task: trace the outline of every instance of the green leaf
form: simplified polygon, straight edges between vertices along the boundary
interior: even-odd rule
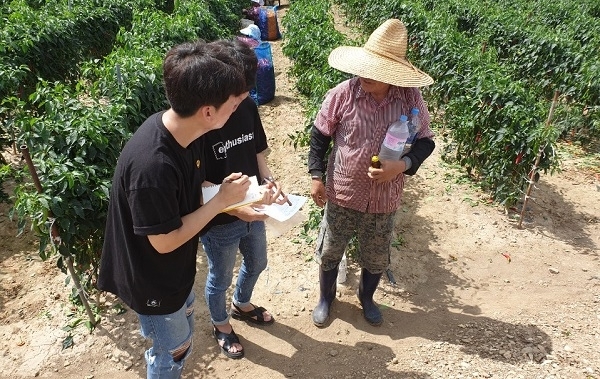
[[[66,349],[74,346],[74,342],[73,337],[70,333],[62,342],[62,350],[64,350]]]

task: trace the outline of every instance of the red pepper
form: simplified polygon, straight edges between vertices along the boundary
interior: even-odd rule
[[[522,160],[523,154],[523,152],[520,152],[517,156],[515,160],[515,164],[519,164]]]

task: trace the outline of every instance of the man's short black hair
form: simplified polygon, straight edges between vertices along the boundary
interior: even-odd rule
[[[201,106],[210,105],[218,108],[228,100],[231,95],[236,96],[246,91],[246,81],[243,73],[244,69],[238,57],[232,53],[230,48],[223,47],[219,49],[212,47],[207,49],[207,42],[199,41],[184,43],[175,46],[168,51],[163,62],[163,77],[166,95],[172,109],[181,117],[189,117],[196,113]]]

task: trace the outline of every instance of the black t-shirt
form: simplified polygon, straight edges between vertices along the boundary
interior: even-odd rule
[[[193,286],[196,271],[197,235],[171,253],[160,254],[152,246],[146,236],[170,233],[182,225],[181,217],[200,208],[201,184],[204,180],[203,143],[200,138],[184,148],[177,142],[162,122],[163,111],[149,117],[134,134],[124,148],[119,157],[112,184],[105,236],[100,268],[98,287],[115,294],[137,313],[150,315],[173,313],[182,307]]]
[[[249,176],[256,175],[260,184],[261,180],[256,155],[268,148],[265,132],[259,116],[258,109],[251,97],[247,97],[241,103],[222,128],[210,131],[203,136],[205,147],[205,158],[206,180],[215,184],[221,184],[224,178],[232,172],[240,172]],[[211,226],[225,224],[236,221],[237,217],[224,213],[220,213],[202,230],[201,234],[206,232]]]

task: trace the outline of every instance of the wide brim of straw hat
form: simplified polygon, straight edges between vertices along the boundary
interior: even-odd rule
[[[344,72],[368,79],[374,80],[401,87],[420,87],[431,85],[434,81],[429,75],[415,67],[407,59],[394,60],[367,50],[362,47],[341,46],[334,49],[330,54],[328,58],[328,62],[330,66]]]
[[[342,46],[335,49],[330,53],[328,60],[330,66],[347,73],[401,87],[420,87],[432,84],[433,80],[430,76],[417,68],[408,61],[406,57],[408,42],[408,33],[404,24],[398,19],[388,19],[374,30],[363,47]]]

